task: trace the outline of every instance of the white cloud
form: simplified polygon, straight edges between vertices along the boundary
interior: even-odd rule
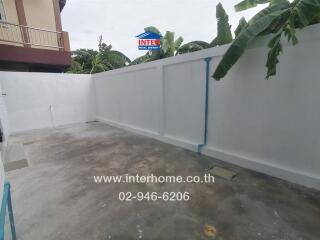
[[[149,26],[157,26],[163,33],[167,30],[175,32],[176,36],[183,36],[185,43],[190,41],[197,40],[211,41],[216,35],[216,26],[215,9],[219,1],[215,0],[115,0],[68,0],[62,14],[63,29],[69,32],[71,45],[71,49],[84,48],[91,48],[96,49],[99,35],[102,34],[104,39],[108,44],[112,44],[113,48],[124,53],[132,59],[145,53],[137,49],[137,41],[134,36],[143,32],[144,27]],[[244,16],[249,20],[261,7],[243,12],[237,13],[234,11],[233,6],[240,1],[231,0],[221,1],[229,16],[231,25],[235,29],[241,17]]]

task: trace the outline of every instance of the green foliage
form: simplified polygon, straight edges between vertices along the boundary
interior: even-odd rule
[[[101,53],[98,53],[94,58],[92,62],[92,67],[90,71],[90,74],[92,74],[106,71],[114,69],[113,65],[103,57]]]
[[[98,53],[98,51],[91,49],[77,49],[79,50],[72,51],[72,60],[73,64],[71,66],[68,70],[68,72],[73,73],[79,73],[77,72],[79,69],[79,64],[82,68],[82,71],[84,71],[80,73],[84,73],[89,74],[91,70],[92,66],[92,62],[94,58]]]
[[[129,65],[135,65],[148,62],[151,61],[155,60],[157,59],[153,59],[150,54],[149,51],[148,53],[144,55],[139,57],[132,61]]]
[[[79,49],[73,52],[72,56],[73,58],[73,65],[70,67],[69,72],[80,73],[93,73],[110,70],[123,67],[129,65],[135,65],[169,57],[190,52],[201,50],[219,45],[223,45],[231,42],[232,38],[231,27],[228,22],[229,18],[224,9],[221,3],[219,3],[216,8],[217,28],[217,37],[210,43],[202,41],[193,41],[183,45],[183,38],[179,37],[175,39],[175,33],[168,31],[163,35],[161,33],[156,27],[152,26],[147,27],[143,30],[147,32],[153,32],[158,34],[161,36],[160,43],[160,50],[149,51],[144,55],[137,58],[131,62],[129,58],[119,51],[112,50],[112,45],[108,45],[103,42],[102,36],[100,36],[98,46],[99,52],[91,49]]]
[[[225,76],[229,69],[234,65],[244,52],[250,42],[264,30],[279,16],[286,10],[283,10],[284,6],[279,4],[280,5],[274,5],[266,8],[253,17],[253,18],[248,24],[246,28],[241,31],[227,51],[223,57],[216,70],[213,76],[216,80],[218,80]]]
[[[82,74],[86,73],[82,65],[78,62],[74,60],[71,61],[71,65],[70,67],[67,71],[67,73],[71,73]]]
[[[282,42],[283,36],[294,45],[298,44],[298,39],[296,35],[296,28],[303,28],[311,24],[320,22],[320,0],[294,0],[292,3],[287,0],[243,0],[235,6],[236,11],[243,11],[261,4],[270,4],[257,14],[248,22],[243,17],[240,21],[238,26],[235,31],[235,37],[234,42],[229,22],[229,18],[220,2],[216,7],[217,29],[217,36],[209,43],[202,41],[193,41],[183,45],[183,37],[175,38],[175,33],[168,31],[163,35],[156,27],[152,26],[146,27],[145,31],[157,33],[161,36],[160,43],[160,50],[149,51],[144,55],[137,58],[131,62],[127,56],[120,52],[112,49],[112,45],[109,45],[103,42],[102,36],[100,36],[98,47],[98,51],[91,49],[79,49],[72,52],[72,63],[69,72],[78,73],[94,73],[152,61],[190,52],[196,51],[225,44],[232,43],[220,62],[213,75],[216,80],[222,79],[243,54],[249,45],[257,36],[274,34],[268,45],[269,49],[268,57],[266,65],[267,69],[267,78],[276,74],[279,56],[283,50]]]
[[[213,47],[230,43],[231,41],[232,43],[233,38],[231,30],[231,25],[229,25],[229,18],[224,9],[221,3],[220,3],[216,6],[216,10],[217,26],[217,37],[210,43],[211,47]]]
[[[229,17],[225,11],[221,3],[219,3],[216,7],[217,29],[217,37],[212,40],[211,43],[207,43],[202,41],[193,41],[186,44],[185,44],[179,48],[177,52],[178,54],[182,54],[196,51],[220,45],[228,44],[228,43],[232,42],[233,38],[231,30],[231,26],[229,24]]]
[[[156,33],[162,36],[162,35],[159,29],[153,26],[151,26],[144,28],[144,31],[147,32],[151,32]]]
[[[269,0],[245,0],[243,1],[242,1],[236,5],[235,6],[235,10],[237,11],[241,11],[246,10],[250,8],[256,7],[259,4],[263,4],[268,3],[271,1]]]
[[[292,11],[291,16],[291,22],[296,24],[297,27],[302,28],[307,26],[316,18],[318,19],[320,16],[320,0],[296,0],[291,4],[291,8],[290,10]]]
[[[281,52],[282,52],[281,35],[282,34],[277,34],[276,36],[272,38],[268,45],[270,49],[268,56],[267,64],[266,65],[268,69],[268,73],[267,74],[268,76],[275,75],[276,73],[276,66],[279,62],[278,57]]]
[[[210,44],[206,42],[202,41],[193,41],[191,42],[190,42],[181,46],[177,51],[177,54],[183,54],[185,53],[197,51],[211,47],[210,46]]]
[[[221,60],[213,75],[216,80],[222,79],[242,55],[250,42],[258,36],[272,33],[276,34],[269,43],[269,51],[266,66],[268,70],[266,78],[275,75],[277,70],[278,58],[283,49],[281,42],[281,37],[284,36],[294,45],[298,43],[298,40],[296,36],[296,28],[303,28],[320,20],[320,0],[296,0],[291,3],[286,0],[270,0],[268,6],[252,18],[246,26],[239,31],[235,39]],[[266,1],[252,0],[245,0],[236,5],[236,10],[244,10],[256,6],[257,4],[266,3]]]
[[[238,36],[241,31],[246,28],[248,24],[245,18],[244,17],[240,19],[239,24],[236,29],[235,32],[235,36]]]
[[[103,42],[102,36],[100,36],[98,46],[99,51],[94,50],[90,49],[79,49],[72,52],[72,64],[68,71],[68,72],[73,73],[84,73],[88,74],[101,72],[119,68],[127,66],[131,61],[127,56],[120,52],[112,49],[112,45],[108,45]]]

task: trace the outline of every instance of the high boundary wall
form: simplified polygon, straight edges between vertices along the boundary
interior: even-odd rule
[[[6,110],[9,133],[19,132],[37,128],[55,127],[67,124],[97,120],[151,137],[178,146],[195,151],[199,150],[204,154],[251,169],[320,190],[320,71],[318,66],[320,61],[320,24],[298,31],[299,44],[293,47],[284,40],[284,52],[280,57],[277,76],[267,80],[263,77],[266,75],[267,42],[270,37],[263,37],[254,42],[225,78],[217,82],[210,77],[228,46],[223,46],[143,64],[92,75],[0,72],[0,82],[3,95],[4,108],[0,105],[0,116],[2,121],[5,114],[2,109]],[[210,58],[209,68],[210,84],[206,85],[206,60]],[[206,86],[208,91],[207,131],[205,131],[206,107]]]
[[[95,101],[93,85],[90,75],[79,75],[54,73],[12,72],[0,72],[0,82],[2,89],[2,98],[5,103],[8,121],[8,128],[7,132],[13,133],[21,132],[34,129],[56,127],[68,124],[90,121],[95,120]],[[5,118],[2,113],[2,118]]]
[[[268,80],[264,78],[266,74],[267,43],[270,36],[259,39],[252,44],[249,49],[224,79],[218,82],[209,77],[207,144],[200,150],[204,154],[251,169],[307,186],[320,189],[320,72],[319,68],[320,56],[320,25],[314,25],[298,32],[299,44],[293,47],[284,40],[284,51],[280,58],[277,76]],[[97,115],[98,120],[137,132],[160,140],[196,151],[199,145],[204,143],[206,74],[205,58],[210,58],[210,77],[228,46],[224,46],[148,63],[93,75],[96,93]]]

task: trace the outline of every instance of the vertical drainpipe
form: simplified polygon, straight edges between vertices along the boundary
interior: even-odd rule
[[[207,144],[207,137],[208,119],[208,112],[209,88],[209,81],[210,75],[209,77],[210,71],[210,62],[212,58],[210,57],[206,58],[204,60],[206,64],[206,73],[205,90],[205,108],[204,125],[204,136],[203,143],[198,145],[197,153],[201,153],[201,149]]]

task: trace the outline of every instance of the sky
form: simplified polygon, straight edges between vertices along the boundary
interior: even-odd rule
[[[137,39],[134,37],[144,31],[144,27],[151,26],[155,26],[164,34],[166,30],[175,32],[176,37],[181,36],[184,38],[184,43],[196,40],[201,40],[210,42],[215,38],[217,30],[216,9],[216,5],[220,2],[217,0],[68,0],[66,5],[62,13],[62,20],[63,30],[69,32],[71,49],[86,48],[97,49],[99,35],[102,35],[105,42],[112,45],[114,50],[118,50],[125,53],[131,60],[146,53],[137,49]],[[229,22],[232,26],[233,31],[237,26],[240,18],[244,16],[248,20],[259,11],[262,7],[251,9],[244,12],[235,12],[233,6],[241,0],[222,0],[221,2],[229,16]]]

